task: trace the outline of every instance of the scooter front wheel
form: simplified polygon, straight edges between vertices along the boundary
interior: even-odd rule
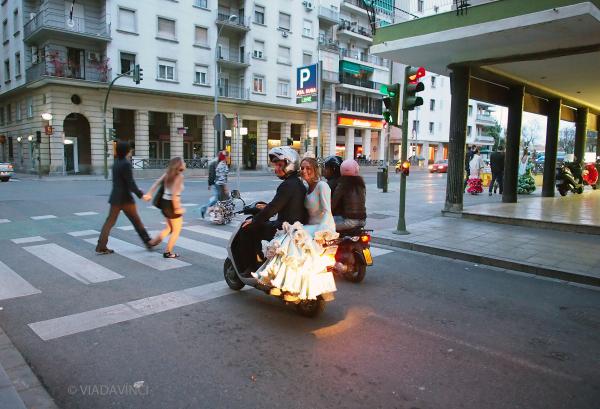
[[[297,304],[296,307],[298,313],[304,316],[312,318],[317,316],[324,310],[326,302],[321,296],[318,296],[316,300],[304,300]]]
[[[224,263],[224,277],[227,284],[232,290],[240,291],[245,285],[239,278],[231,260],[227,258]]]

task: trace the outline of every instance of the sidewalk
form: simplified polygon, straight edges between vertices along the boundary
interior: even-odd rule
[[[600,286],[600,235],[556,231],[532,227],[515,226],[482,221],[440,216],[407,226],[408,235],[397,235],[390,229],[373,232],[373,243],[383,244],[415,251],[544,276],[567,281],[596,286]]]

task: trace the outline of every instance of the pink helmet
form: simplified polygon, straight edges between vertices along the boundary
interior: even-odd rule
[[[345,159],[340,166],[340,172],[342,176],[359,176],[359,170],[360,168],[357,162],[353,159]]]

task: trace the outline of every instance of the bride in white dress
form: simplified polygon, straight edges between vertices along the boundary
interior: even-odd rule
[[[336,291],[333,274],[326,269],[335,263],[335,247],[327,248],[323,246],[325,242],[338,237],[335,228],[335,224],[331,210],[331,191],[327,183],[320,180],[318,162],[313,158],[306,158],[301,161],[300,170],[301,176],[308,185],[308,191],[305,201],[305,206],[308,212],[309,220],[307,226],[297,222],[292,225],[284,223],[282,230],[266,247],[265,254],[268,260],[255,272],[255,277],[265,284],[273,286],[271,293],[277,295],[284,291],[284,299],[290,301],[310,299],[315,299],[320,295],[330,299],[330,294]]]

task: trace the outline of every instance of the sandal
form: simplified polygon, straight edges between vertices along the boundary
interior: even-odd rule
[[[103,249],[96,249],[96,253],[99,255],[104,255],[113,254],[114,252],[114,250],[107,248]]]
[[[163,252],[163,257],[166,258],[178,258],[179,256],[179,254],[170,252],[165,252],[164,254]]]

